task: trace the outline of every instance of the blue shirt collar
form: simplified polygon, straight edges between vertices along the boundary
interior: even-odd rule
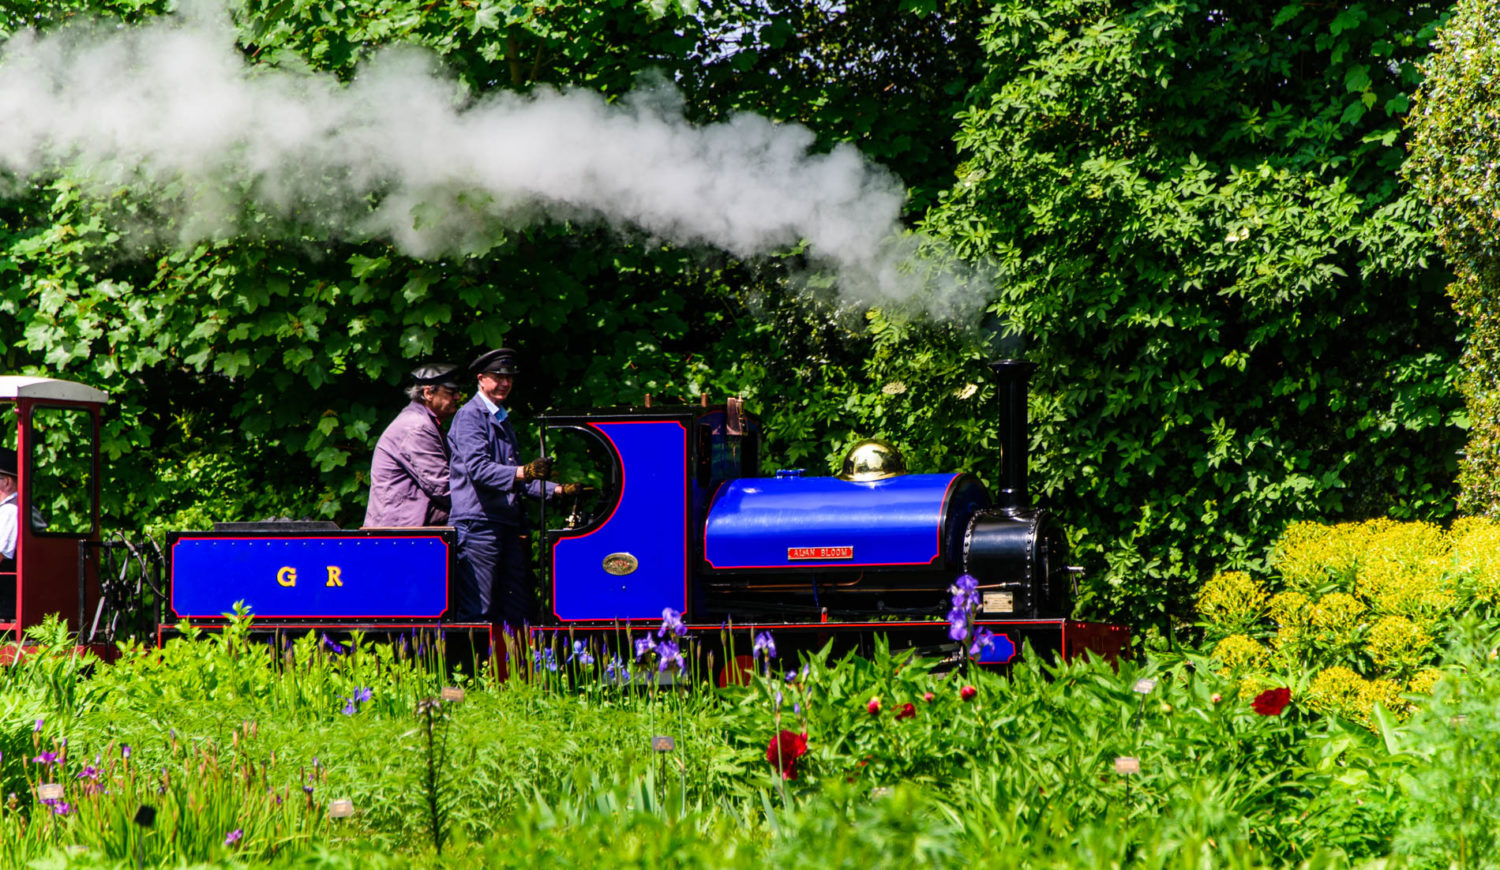
[[[498,405],[492,401],[481,391],[476,391],[476,395],[486,408],[489,414],[498,422],[503,422],[508,416],[508,410],[502,405]]]

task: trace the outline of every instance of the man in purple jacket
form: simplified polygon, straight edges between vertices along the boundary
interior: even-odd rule
[[[458,406],[457,366],[445,363],[428,363],[411,372],[412,384],[406,389],[410,402],[381,435],[376,447],[371,470],[371,487],[364,527],[387,527],[439,526],[447,524],[450,506],[449,467],[449,447],[440,427],[453,416]]]
[[[476,395],[456,412],[450,431],[452,512],[450,519],[458,533],[458,587],[454,621],[486,621],[518,629],[532,621],[532,594],[527,581],[526,558],[522,536],[524,516],[520,500],[522,495],[538,498],[575,494],[578,484],[548,484],[553,460],[544,456],[522,464],[517,437],[504,406],[518,372],[516,351],[503,347],[483,353],[470,367],[477,377]]]

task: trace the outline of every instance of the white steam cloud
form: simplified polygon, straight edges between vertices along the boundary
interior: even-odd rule
[[[340,235],[387,239],[420,258],[485,249],[496,228],[546,218],[598,219],[681,243],[714,245],[743,258],[767,254],[805,241],[816,262],[833,273],[843,298],[863,304],[907,302],[946,316],[970,314],[985,294],[970,289],[973,273],[916,253],[925,241],[904,232],[898,219],[905,192],[897,179],[847,146],[815,154],[810,131],[747,114],[721,124],[694,127],[683,120],[674,92],[648,92],[614,105],[589,92],[493,96],[466,105],[433,56],[411,47],[387,50],[363,66],[347,86],[324,74],[248,64],[237,51],[222,10],[198,8],[195,14],[165,17],[140,27],[72,27],[42,36],[20,34],[0,46],[0,171],[25,182],[69,167],[102,189],[142,185],[156,192],[153,204],[179,243],[243,233],[247,206]]]

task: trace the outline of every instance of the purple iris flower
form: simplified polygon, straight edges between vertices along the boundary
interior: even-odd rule
[[[322,639],[325,646],[335,654],[343,654],[345,650],[344,647],[336,642],[324,632]]]
[[[660,657],[659,671],[664,673],[670,670],[681,670],[685,665],[685,660],[676,642],[668,640],[663,642],[657,646],[657,651]]]
[[[55,814],[60,815],[67,815],[71,813],[71,806],[59,799],[46,799],[41,802],[50,807]]]
[[[763,653],[768,659],[777,657],[777,652],[774,640],[770,632],[761,632],[755,636],[753,644],[753,656],[758,657]]]
[[[227,834],[224,844],[226,847],[237,843],[243,836],[243,829],[235,829]]]
[[[586,644],[580,640],[575,640],[572,645],[572,649],[569,661],[576,661],[582,665],[589,665],[594,663],[594,658],[588,650]]]
[[[657,633],[657,637],[664,639],[674,636],[681,637],[687,633],[680,612],[668,607],[663,610],[662,617],[662,623]]]
[[[43,729],[44,719],[39,718],[35,720],[34,732],[39,732]]]
[[[74,778],[88,780],[95,780],[100,776],[100,771],[92,765],[87,765]]]
[[[56,753],[50,752],[44,752],[33,759],[33,763],[48,765],[52,765],[57,763],[58,757]]]
[[[656,643],[651,637],[647,636],[636,640],[634,644],[635,657],[638,662],[649,654],[657,651]]]
[[[132,751],[131,747],[128,745],[122,745],[121,749],[121,753],[122,759],[127,759],[127,760],[131,757]]]
[[[558,671],[558,666],[555,655],[549,647],[533,651],[533,661],[535,666],[553,672]]]
[[[630,673],[625,664],[617,657],[612,657],[605,669],[604,676],[607,681],[615,681],[628,682],[631,677]]]
[[[987,649],[992,647],[994,643],[994,635],[988,628],[980,628],[976,633],[973,641],[969,648],[969,655],[976,656],[980,654],[982,650]]]

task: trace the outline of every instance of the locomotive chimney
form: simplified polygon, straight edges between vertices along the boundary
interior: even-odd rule
[[[1004,408],[1001,423],[1001,473],[995,506],[1012,514],[1027,510],[1031,507],[1028,485],[1029,436],[1028,431],[1028,400],[1029,378],[1037,365],[1021,359],[1001,359],[988,364],[997,376],[1000,400]]]

